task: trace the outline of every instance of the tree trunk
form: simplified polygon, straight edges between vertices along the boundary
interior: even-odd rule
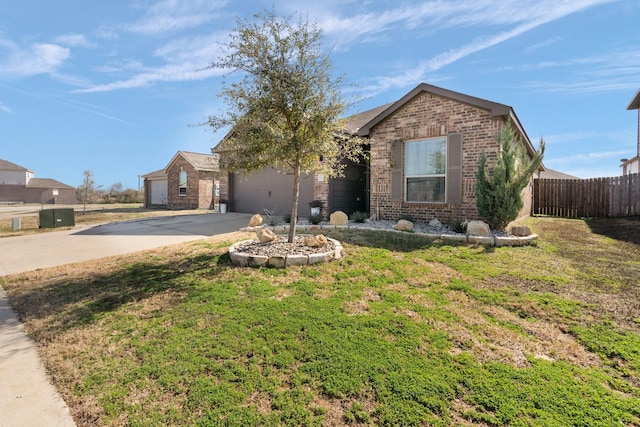
[[[300,174],[301,172],[300,163],[298,160],[294,172],[294,183],[293,188],[292,203],[290,225],[288,237],[288,242],[293,243],[295,238],[297,221],[298,203],[299,196]]]

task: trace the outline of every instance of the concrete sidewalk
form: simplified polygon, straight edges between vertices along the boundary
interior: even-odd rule
[[[129,253],[206,238],[215,235],[236,231],[247,224],[250,215],[240,214],[196,215],[150,218],[137,221],[100,225],[76,227],[69,230],[14,237],[0,238],[0,277],[50,267]],[[32,340],[28,337],[10,305],[9,298],[0,286],[0,427],[63,427],[75,425],[68,408],[47,375]]]

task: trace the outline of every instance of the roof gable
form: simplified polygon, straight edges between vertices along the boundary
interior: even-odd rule
[[[175,161],[180,157],[184,158],[187,162],[191,164],[196,170],[201,171],[212,171],[214,172],[219,170],[218,163],[218,159],[217,155],[196,153],[184,151],[178,151],[169,163],[164,170],[165,174]]]
[[[640,109],[640,90],[638,90],[634,97],[628,106],[627,109],[628,110]]]
[[[162,178],[166,179],[167,178],[167,174],[164,169],[159,170],[155,171],[142,175],[143,178],[148,179],[158,179]]]
[[[411,91],[397,101],[393,103],[360,128],[358,132],[358,136],[367,136],[372,128],[397,111],[419,94],[425,92],[433,94],[467,104],[490,111],[492,117],[509,115],[513,109],[509,106],[493,102],[435,86],[424,83],[421,83]]]
[[[5,171],[14,171],[29,172],[33,172],[28,169],[14,163],[1,159],[0,160],[0,170]]]
[[[71,188],[75,188],[69,185],[68,185],[56,180],[47,178],[31,178],[25,187],[30,188],[53,189],[57,188],[60,189]]]
[[[479,98],[446,89],[424,83],[421,83],[408,93],[396,102],[370,110],[361,114],[361,118],[370,118],[368,122],[363,122],[356,132],[358,136],[364,137],[368,136],[372,128],[403,107],[420,93],[425,92],[451,99],[458,102],[468,104],[489,111],[492,117],[498,117],[500,116],[511,119],[514,125],[521,135],[528,153],[532,155],[535,151],[534,147],[514,111],[510,106]],[[358,117],[358,114],[347,119],[349,123],[353,122],[358,124],[358,121],[353,119]]]

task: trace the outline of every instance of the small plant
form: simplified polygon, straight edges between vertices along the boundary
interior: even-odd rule
[[[355,222],[358,223],[364,223],[366,222],[368,218],[368,214],[365,212],[360,211],[356,211],[351,214],[350,219],[350,220]]]
[[[276,208],[272,211],[268,209],[263,209],[263,214],[268,217],[267,218],[266,223],[271,226],[275,226],[279,224],[279,218],[275,216]]]
[[[468,220],[455,217],[451,219],[450,225],[452,230],[457,233],[465,233],[468,224]]]
[[[323,219],[321,214],[314,214],[309,216],[309,221],[310,223],[315,225],[319,224],[322,220]]]
[[[288,224],[292,223],[291,222],[291,214],[286,214],[284,215],[283,216],[283,221]]]

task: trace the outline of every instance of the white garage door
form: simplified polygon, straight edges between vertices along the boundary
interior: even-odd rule
[[[167,205],[168,187],[168,180],[151,180],[150,183],[150,203],[153,205]]]

